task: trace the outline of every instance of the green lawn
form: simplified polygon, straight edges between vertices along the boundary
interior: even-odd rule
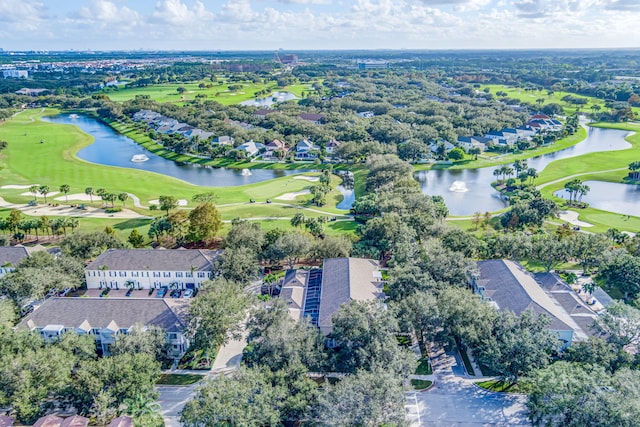
[[[205,100],[213,100],[224,105],[238,104],[244,101],[267,96],[263,94],[255,96],[256,92],[266,90],[270,92],[289,92],[301,98],[303,93],[311,92],[313,83],[293,85],[279,88],[274,80],[263,83],[254,83],[249,81],[224,83],[212,82],[208,79],[200,81],[188,83],[160,84],[137,88],[128,88],[108,89],[103,92],[113,101],[120,102],[134,99],[138,95],[148,95],[152,100],[163,103],[183,103],[195,100],[197,95],[206,96]],[[212,88],[198,88],[200,83],[207,85],[212,84]],[[243,85],[241,89],[231,90],[229,86]],[[187,90],[181,94],[176,90],[181,86]]]
[[[554,103],[562,105],[567,115],[575,113],[577,109],[576,107],[565,103],[561,99],[567,95],[570,95],[576,98],[587,99],[588,103],[579,107],[579,111],[591,113],[591,105],[599,105],[601,108],[600,112],[605,110],[605,101],[599,98],[587,96],[561,91],[555,92],[551,95],[547,95],[547,90],[539,91],[526,91],[522,88],[513,87],[501,85],[482,85],[481,90],[488,88],[495,97],[496,92],[501,91],[507,93],[509,98],[518,99],[518,100],[538,105],[537,99],[544,99],[543,105]],[[640,112],[640,108],[636,107],[632,107],[633,112]]]
[[[191,374],[162,374],[156,383],[156,384],[161,385],[175,385],[179,386],[186,385],[190,385],[195,383],[203,379],[205,375]]]
[[[415,390],[423,390],[428,388],[432,385],[432,381],[427,380],[411,379],[411,383]]]
[[[487,390],[496,392],[513,393],[526,393],[526,388],[523,384],[515,383],[510,383],[496,379],[496,380],[481,381],[474,383],[482,388]]]
[[[432,370],[429,360],[426,356],[425,358],[421,358],[417,367],[415,371],[416,376],[417,375],[429,375],[433,373]]]

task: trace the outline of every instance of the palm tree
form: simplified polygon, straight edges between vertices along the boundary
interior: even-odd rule
[[[94,191],[92,187],[89,187],[85,188],[85,194],[88,195],[89,195],[91,203],[93,202],[92,197],[92,196],[94,193]]]
[[[493,172],[493,175],[497,178],[498,182],[500,181],[499,177],[502,173],[500,168],[495,168]]]
[[[34,194],[34,200],[37,200],[37,196],[39,187],[37,185],[33,185],[29,187],[29,192],[33,194]]]
[[[68,201],[68,196],[67,196],[70,190],[70,186],[68,184],[64,184],[60,186],[60,192],[61,192],[65,195],[65,199],[67,203]]]
[[[527,173],[530,179],[530,183],[533,184],[535,180],[539,176],[536,169],[534,168],[528,168]]]
[[[125,203],[126,201],[129,197],[128,193],[124,192],[122,192],[117,195],[117,199],[122,202],[123,206],[124,207],[125,207]]]
[[[43,195],[44,199],[44,203],[47,203],[47,195],[50,191],[49,187],[46,185],[41,185],[38,189],[39,193]]]

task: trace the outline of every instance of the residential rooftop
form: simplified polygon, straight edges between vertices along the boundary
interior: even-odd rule
[[[86,270],[104,270],[149,271],[210,271],[213,267],[213,263],[220,252],[217,251],[193,249],[110,249],[100,255],[86,267]]]
[[[20,246],[0,246],[0,267],[11,266],[15,267],[19,264],[21,260],[29,256],[29,252],[27,251],[26,247]]]
[[[54,297],[47,300],[37,309],[19,323],[17,327],[26,329],[63,327],[89,331],[94,328],[103,329],[108,328],[112,330],[127,329],[137,324],[152,325],[159,326],[169,332],[177,332],[184,329],[184,324],[174,310],[162,299],[95,298],[58,298]]]

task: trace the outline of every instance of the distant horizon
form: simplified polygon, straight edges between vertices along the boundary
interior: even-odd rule
[[[593,48],[598,49],[640,49],[640,1],[633,0],[158,0],[151,2],[123,0],[4,0],[0,4],[0,47],[7,51],[218,51],[323,50],[520,50]]]
[[[313,49],[297,48],[285,49],[281,48],[269,49],[213,49],[209,50],[199,49],[166,49],[168,50],[146,48],[136,49],[106,49],[102,50],[84,49],[29,49],[21,50],[5,49],[0,46],[0,53],[27,53],[38,54],[42,52],[55,53],[111,53],[120,52],[127,53],[131,52],[150,53],[184,53],[195,54],[199,53],[236,52],[264,53],[285,52],[289,53],[306,52],[508,52],[512,51],[525,52],[566,51],[631,51],[640,50],[640,46],[634,47],[610,47],[582,48],[561,47],[501,48],[424,48],[336,48],[332,49],[324,48]]]

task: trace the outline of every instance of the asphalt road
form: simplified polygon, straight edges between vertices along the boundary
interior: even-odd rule
[[[435,378],[435,385],[427,391],[407,393],[407,409],[409,420],[413,426],[462,427],[497,426],[511,427],[531,425],[526,415],[526,396],[520,395],[489,392],[474,385],[472,380],[465,377],[461,361],[454,354],[446,354],[442,349],[432,350],[432,360]]]

